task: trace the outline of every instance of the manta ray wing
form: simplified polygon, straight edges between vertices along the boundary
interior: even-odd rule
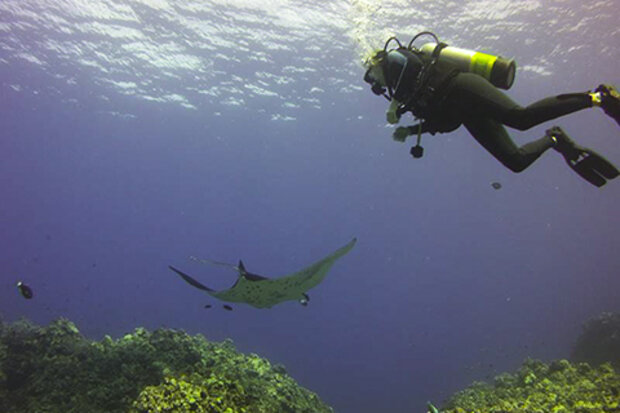
[[[189,284],[195,287],[196,288],[209,292],[214,292],[214,290],[202,284],[193,278],[177,269],[172,266],[169,266],[169,268],[180,276]]]
[[[285,301],[303,299],[306,292],[323,281],[328,271],[336,261],[352,249],[357,240],[355,238],[347,244],[326,257],[299,271],[283,277],[274,279],[251,280],[241,275],[232,288],[217,292],[210,290],[209,294],[223,301],[236,302],[243,302],[258,308],[268,308]]]

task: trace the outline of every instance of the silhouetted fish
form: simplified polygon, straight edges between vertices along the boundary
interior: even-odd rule
[[[203,307],[206,309],[208,309],[212,307],[212,305],[208,304],[207,304]]]
[[[33,292],[31,288],[22,282],[20,280],[17,284],[17,287],[22,296],[27,299],[31,299],[33,296]]]
[[[233,309],[231,306],[227,305],[223,305],[223,308],[229,311],[232,311]]]

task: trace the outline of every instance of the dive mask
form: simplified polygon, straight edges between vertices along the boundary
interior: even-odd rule
[[[376,95],[384,95],[386,92],[386,87],[382,85],[379,81],[372,76],[371,72],[371,68],[369,68],[366,72],[364,76],[364,80],[365,82],[370,84],[372,92]]]

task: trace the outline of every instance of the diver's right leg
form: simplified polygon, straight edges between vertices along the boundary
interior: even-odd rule
[[[606,114],[616,121],[620,126],[620,93],[614,86],[607,84],[600,84],[593,92],[575,93],[559,95],[541,100],[530,105],[525,108],[518,108],[514,109],[508,120],[505,124],[523,130],[549,120],[589,107],[598,106],[602,108]],[[515,127],[508,122],[516,122]]]
[[[473,137],[489,152],[504,165],[514,172],[520,172],[524,170],[528,167],[546,151],[555,145],[555,142],[551,136],[546,135],[539,139],[533,141],[520,147],[516,145],[510,137],[502,124],[495,120],[487,118],[469,118],[464,121],[464,125]]]
[[[447,98],[450,104],[456,107],[459,112],[478,117],[489,117],[507,126],[520,130],[525,130],[542,123],[593,106],[593,98],[589,92],[565,94],[546,98],[524,107],[515,102],[507,95],[480,76],[470,73],[461,73],[455,77],[450,86],[451,90]]]

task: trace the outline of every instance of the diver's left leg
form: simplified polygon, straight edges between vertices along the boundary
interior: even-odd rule
[[[495,120],[487,118],[469,118],[464,121],[464,125],[473,137],[489,152],[504,165],[514,172],[520,172],[524,170],[529,166],[546,151],[554,146],[555,142],[551,137],[546,135],[539,139],[533,141],[520,147],[516,145],[510,137],[502,124]]]

